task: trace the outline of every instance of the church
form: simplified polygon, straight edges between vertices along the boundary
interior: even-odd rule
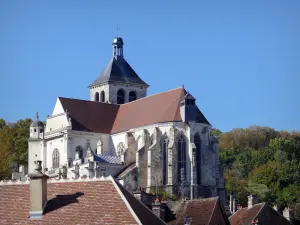
[[[28,153],[28,172],[30,173],[34,170],[36,161],[42,161],[43,172],[50,176],[64,176],[70,178],[112,176],[116,178],[130,193],[142,187],[147,193],[159,188],[173,195],[182,195],[188,198],[213,197],[219,196],[221,201],[225,204],[225,194],[223,173],[220,167],[217,140],[213,135],[211,125],[197,106],[195,97],[183,87],[177,88],[147,97],[148,84],[140,78],[124,58],[124,43],[121,37],[113,39],[112,47],[113,55],[106,67],[96,79],[89,85],[90,95],[90,101],[63,97],[57,98],[52,114],[46,118],[46,126],[41,122],[37,113],[36,120],[30,125],[30,133]]]

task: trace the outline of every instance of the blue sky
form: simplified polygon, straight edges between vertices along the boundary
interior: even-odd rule
[[[112,56],[111,43],[117,33],[116,28],[119,23],[120,34],[124,39],[124,56],[135,70],[150,86],[148,95],[172,89],[183,85],[196,97],[198,106],[215,128],[227,131],[233,128],[255,125],[269,126],[279,130],[300,130],[300,106],[299,102],[300,66],[300,0],[272,0],[232,1],[228,0],[202,1],[90,1],[28,1],[2,0],[0,4],[0,75],[1,79],[0,98],[0,117],[11,122],[28,117],[34,118],[36,110],[40,113],[42,119],[51,114],[57,97],[61,96],[84,99],[89,99],[89,91],[87,87],[99,74]]]

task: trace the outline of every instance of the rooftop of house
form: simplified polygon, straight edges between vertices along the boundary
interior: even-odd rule
[[[234,214],[229,217],[230,224],[233,225],[251,225],[253,220],[254,221],[258,220],[261,224],[270,225],[290,225],[291,223],[279,213],[266,203],[258,203],[260,204],[256,204],[251,207],[247,207],[238,209]]]
[[[103,224],[101,225],[110,224],[166,224],[154,215],[151,211],[132,195],[121,185],[111,177],[105,178],[100,178],[69,180],[63,180],[48,179],[48,200],[44,209],[42,219],[29,219],[30,202],[29,181],[23,182],[4,182],[0,182],[0,224]]]
[[[214,198],[197,199],[186,201],[180,203],[175,205],[175,206],[172,210],[175,214],[176,218],[168,223],[170,225],[180,225],[184,224],[188,218],[191,222],[190,225],[197,224],[213,225],[218,224],[228,225],[230,224],[225,212],[224,208],[220,202],[218,197],[212,197]]]
[[[159,123],[174,122],[182,122],[183,120],[180,113],[180,105],[181,101],[188,92],[182,87],[168,91],[147,97],[146,97],[121,105],[116,105],[98,102],[60,97],[58,98],[64,110],[67,110],[72,120],[72,129],[86,131],[112,134],[122,132],[131,129]],[[196,111],[196,122],[211,125],[197,106]]]

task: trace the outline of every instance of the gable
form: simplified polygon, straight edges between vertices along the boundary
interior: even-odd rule
[[[55,106],[53,111],[52,116],[60,114],[65,112],[63,108],[59,98],[57,98]]]

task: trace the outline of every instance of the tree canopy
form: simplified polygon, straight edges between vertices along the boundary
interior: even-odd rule
[[[268,127],[250,126],[249,128],[243,129],[234,129],[228,132],[219,134],[220,162],[224,170],[225,183],[227,193],[233,192],[237,197],[239,204],[243,205],[247,205],[247,195],[252,194],[258,195],[261,200],[269,202],[271,204],[277,204],[281,209],[286,206],[295,206],[299,207],[300,201],[300,133],[295,131],[291,132],[281,131],[280,132]],[[300,215],[296,215],[299,219]]]

